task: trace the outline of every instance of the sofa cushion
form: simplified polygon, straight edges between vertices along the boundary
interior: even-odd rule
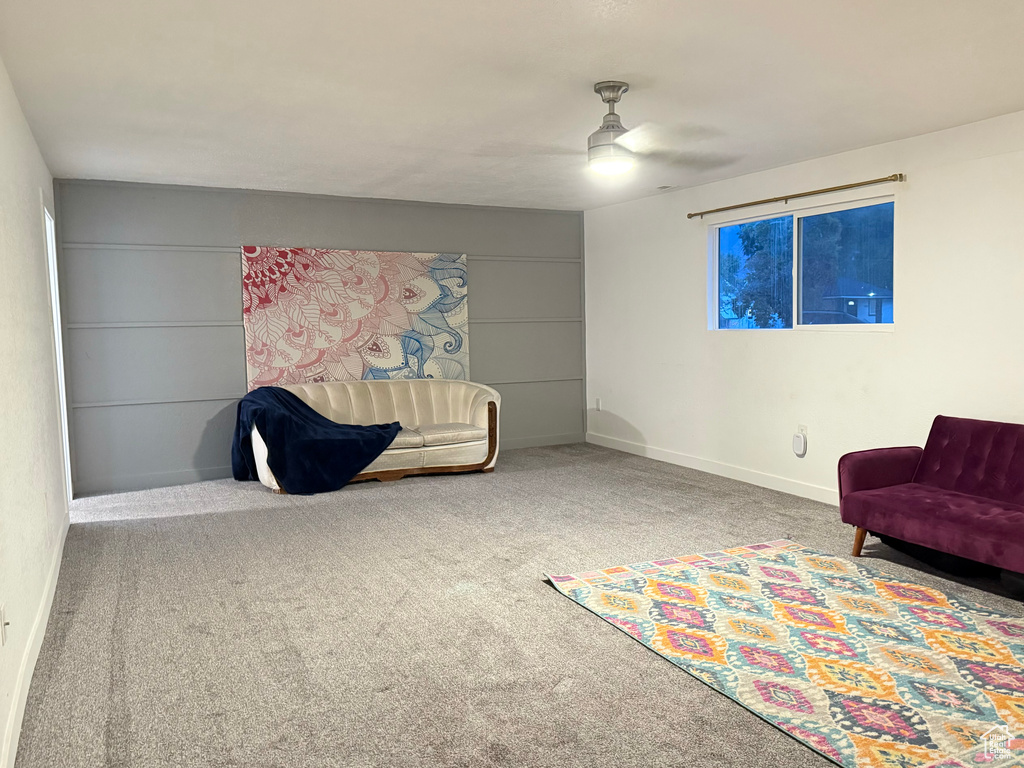
[[[980,420],[936,416],[913,482],[1017,505],[1024,505],[1024,425]]]
[[[424,446],[444,445],[482,440],[487,438],[487,429],[466,423],[445,423],[441,424],[419,425],[410,427],[422,436]]]
[[[916,483],[907,483],[888,487],[851,493],[844,496],[842,513],[843,521],[880,534],[1024,573],[1024,506],[987,499]]]
[[[421,448],[424,444],[424,438],[420,433],[407,427],[403,427],[390,445],[388,449],[409,448]]]
[[[397,421],[404,425],[460,422],[479,423],[479,411],[486,411],[488,401],[500,402],[500,395],[490,387],[464,380],[426,379],[386,379],[295,384],[285,387],[321,414],[339,423],[365,425]]]

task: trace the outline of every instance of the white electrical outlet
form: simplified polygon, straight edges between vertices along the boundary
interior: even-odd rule
[[[6,610],[4,605],[0,605],[0,646],[4,646],[6,644],[7,634],[7,628],[9,624],[6,618]]]
[[[595,403],[595,410],[599,412],[602,410],[602,403],[601,398],[596,398]]]

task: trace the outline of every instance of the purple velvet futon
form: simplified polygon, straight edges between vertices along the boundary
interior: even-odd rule
[[[939,416],[935,418],[925,447],[903,447],[862,451],[844,455],[839,462],[840,519],[857,527],[853,555],[857,557],[868,531],[1024,574],[1024,425]]]

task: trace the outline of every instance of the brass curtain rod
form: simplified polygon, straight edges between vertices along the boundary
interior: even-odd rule
[[[711,209],[687,214],[688,219],[699,217],[703,218],[705,215],[782,201],[788,203],[789,200],[878,184],[892,182],[900,182],[905,181],[905,174],[897,173],[886,177],[814,190],[806,192],[796,193]]]

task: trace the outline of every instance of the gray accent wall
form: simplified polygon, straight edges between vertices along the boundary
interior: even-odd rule
[[[576,212],[481,207],[129,183],[60,180],[55,183],[74,486],[77,495],[153,487],[231,476],[229,450],[237,400],[246,392],[244,337],[241,318],[241,245],[468,253],[469,266],[470,354],[472,379],[493,386],[502,393],[501,445],[504,449],[584,440],[583,214]]]

